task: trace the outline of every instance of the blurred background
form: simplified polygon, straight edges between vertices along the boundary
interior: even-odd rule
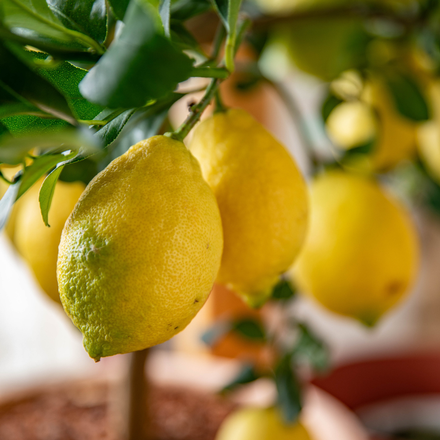
[[[272,326],[278,313],[289,314],[308,325],[327,348],[330,359],[330,380],[318,379],[307,395],[304,419],[317,439],[367,438],[367,432],[379,434],[416,427],[420,430],[411,436],[377,438],[440,438],[440,270],[440,83],[438,79],[440,56],[440,8],[437,1],[398,0],[354,2],[339,0],[257,0],[245,3],[244,9],[254,22],[247,40],[238,54],[237,72],[222,85],[222,97],[226,106],[245,108],[289,149],[309,181],[318,168],[336,163],[345,168],[375,173],[383,184],[407,207],[416,226],[421,250],[421,262],[416,282],[405,299],[383,317],[374,328],[368,328],[354,320],[334,314],[299,292],[281,307],[268,305],[262,312],[252,312],[226,288],[216,286],[207,304],[191,324],[171,341],[154,349],[149,360],[149,375],[159,383],[172,383],[214,392],[234,378],[244,362],[269,363],[271,353],[254,341],[235,335],[213,341],[208,332],[232,316],[258,316]],[[124,367],[123,355],[95,363],[83,349],[81,336],[60,307],[45,294],[38,279],[17,250],[12,233],[0,234],[0,401],[29,388],[65,381],[103,377],[117,381]],[[237,394],[234,401],[259,404],[270,402],[275,392],[261,379],[246,391]],[[208,14],[190,21],[187,25],[207,48],[212,42],[215,17]],[[170,110],[169,123],[175,128],[185,119],[189,104],[203,95],[197,93],[178,102]],[[400,383],[387,390],[387,384],[399,375],[414,397],[394,400],[409,391]],[[206,84],[204,79],[180,85],[183,90]],[[408,386],[410,376],[417,378]]]

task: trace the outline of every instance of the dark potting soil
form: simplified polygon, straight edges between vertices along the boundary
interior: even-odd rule
[[[58,387],[50,387],[46,390],[0,405],[0,440],[118,440],[115,436],[108,401],[108,385],[102,384],[73,385]],[[233,409],[233,405],[220,397],[190,390],[168,386],[151,385],[150,397],[151,403],[152,432],[155,440],[213,440],[220,424]]]

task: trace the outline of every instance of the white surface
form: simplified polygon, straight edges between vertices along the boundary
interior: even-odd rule
[[[7,392],[10,388],[23,387],[29,384],[50,379],[57,380],[66,377],[79,376],[95,364],[87,355],[82,345],[82,338],[80,333],[73,325],[62,309],[44,296],[36,284],[31,274],[23,262],[13,249],[4,234],[0,234],[0,394]]]

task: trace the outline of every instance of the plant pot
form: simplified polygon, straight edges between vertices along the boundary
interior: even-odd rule
[[[371,359],[342,365],[334,369],[331,373],[324,377],[315,378],[312,383],[336,398],[357,414],[360,419],[371,434],[371,439],[406,438],[422,439],[427,438],[440,438],[440,351],[429,353],[413,353],[387,358]],[[409,437],[411,431],[413,436]]]

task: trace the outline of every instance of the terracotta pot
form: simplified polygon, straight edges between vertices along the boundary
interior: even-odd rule
[[[413,418],[420,412],[420,405],[435,401],[431,398],[440,398],[440,351],[429,353],[413,353],[387,358],[371,359],[352,363],[339,366],[326,376],[313,379],[312,383],[337,399],[358,415],[365,422],[369,424],[368,428],[375,428],[388,426],[387,432],[406,426],[410,428]],[[386,434],[381,434],[371,439],[387,439]],[[431,430],[436,431],[439,427],[437,422],[436,430],[431,424]],[[434,415],[438,423],[440,415]]]

